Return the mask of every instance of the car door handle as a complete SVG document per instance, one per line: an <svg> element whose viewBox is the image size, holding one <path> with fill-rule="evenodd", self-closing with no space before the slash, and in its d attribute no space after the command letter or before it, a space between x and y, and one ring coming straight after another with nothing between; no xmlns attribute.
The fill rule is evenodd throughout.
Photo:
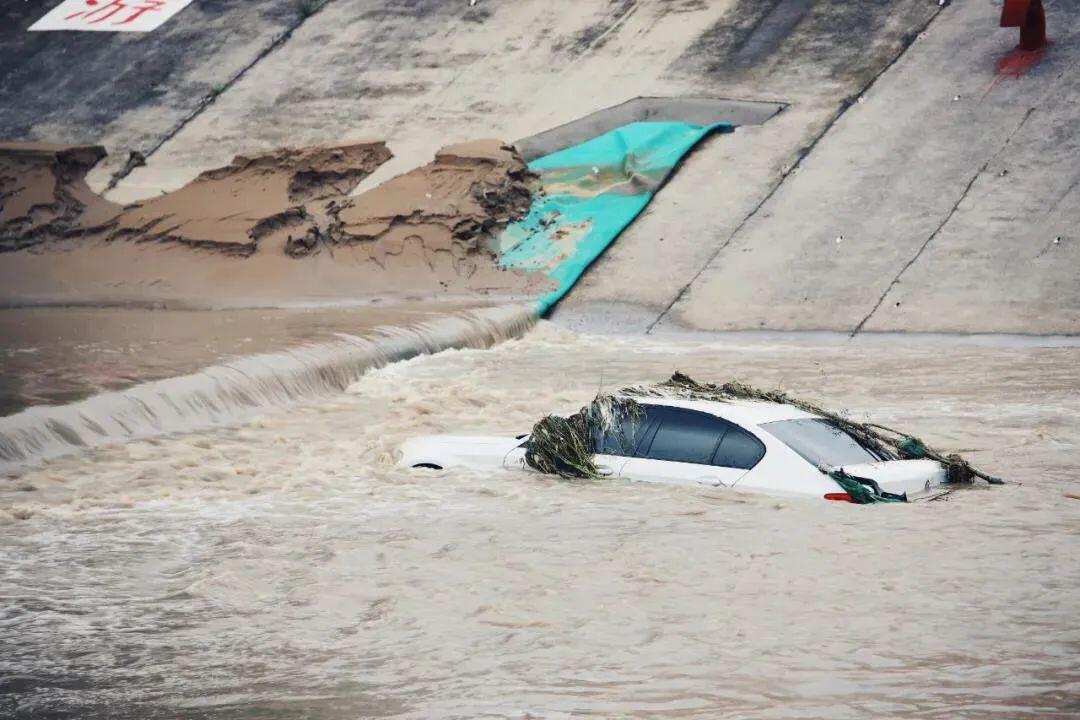
<svg viewBox="0 0 1080 720"><path fill-rule="evenodd" d="M596 469L599 475L604 477L608 477L614 475L614 469L609 466L603 465L596 465Z"/></svg>
<svg viewBox="0 0 1080 720"><path fill-rule="evenodd" d="M698 484L711 486L712 487L728 487L725 483L715 477L703 476L696 479Z"/></svg>

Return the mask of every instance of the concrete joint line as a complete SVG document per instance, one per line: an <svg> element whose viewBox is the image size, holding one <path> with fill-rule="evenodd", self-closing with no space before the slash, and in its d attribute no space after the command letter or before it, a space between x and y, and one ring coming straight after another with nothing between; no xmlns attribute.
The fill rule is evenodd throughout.
<svg viewBox="0 0 1080 720"><path fill-rule="evenodd" d="M690 288L719 255L733 240L746 225L750 219L754 217L776 193L787 179L794 173L849 108L856 104L856 99L870 90L883 75L899 61L919 36L923 34L934 20L940 15L944 8L942 6L932 14L922 26L905 38L897 54L876 73L863 87L840 102L838 109L812 141L797 152L795 160L729 235L715 250L687 283L683 285L675 296L646 328L645 334L651 334L656 327L670 312L674 306L686 295Z"/></svg>
<svg viewBox="0 0 1080 720"><path fill-rule="evenodd" d="M201 99L194 109L184 116L145 152L141 153L141 160L144 161L152 155L178 134L238 81L250 70L262 60L287 42L295 31L309 18L318 13L333 0L311 0L301 5L307 10L299 13L298 19L281 33L277 35L247 64L243 67L223 85ZM103 193L113 189L137 167L142 166L143 162L135 163L129 159L128 163L112 175Z"/></svg>
<svg viewBox="0 0 1080 720"><path fill-rule="evenodd" d="M946 214L942 221L920 246L915 253L900 269L879 297L873 307L849 334L849 339L855 337L883 304L886 298L896 285L900 283L902 277L906 272L920 257L929 245L941 232L954 216L959 207L965 200L976 181L986 171L989 166L1004 150L1037 108L1031 107L1025 113L1018 124L1009 134L1001 145L989 156L968 181L959 197Z"/></svg>
<svg viewBox="0 0 1080 720"><path fill-rule="evenodd" d="M563 70L561 74L566 74L567 70L581 61L581 59L590 54L597 46L606 41L606 38L618 30L639 8L639 4L635 1L614 22L594 39L589 44L581 54Z"/></svg>
<svg viewBox="0 0 1080 720"><path fill-rule="evenodd" d="M780 188L784 182L801 164L804 159L815 147L846 109L851 101L845 100L842 104L841 109L833 115L821 132L807 145L798 152L795 162L785 171L781 175L778 181L774 183L763 197L739 223L729 235L706 260L686 284L682 286L676 296L668 303L664 309L646 328L646 334L651 334L653 330L670 311L677 302L683 298L690 288L699 278L718 255L732 242L735 237L743 228L761 209L773 196Z"/></svg>

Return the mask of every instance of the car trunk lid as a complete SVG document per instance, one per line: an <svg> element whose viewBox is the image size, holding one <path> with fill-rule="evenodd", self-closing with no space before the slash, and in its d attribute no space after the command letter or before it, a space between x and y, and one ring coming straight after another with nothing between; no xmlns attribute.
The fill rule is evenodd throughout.
<svg viewBox="0 0 1080 720"><path fill-rule="evenodd" d="M844 465L839 468L852 477L870 479L876 482L883 491L895 494L914 494L926 491L935 486L944 483L946 476L946 470L939 462L926 459L915 459L911 460L900 460Z"/></svg>

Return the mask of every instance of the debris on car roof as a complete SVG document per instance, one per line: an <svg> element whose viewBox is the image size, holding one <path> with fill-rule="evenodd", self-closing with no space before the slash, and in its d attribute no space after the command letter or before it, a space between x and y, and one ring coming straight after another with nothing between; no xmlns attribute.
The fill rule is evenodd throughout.
<svg viewBox="0 0 1080 720"><path fill-rule="evenodd" d="M722 384L700 383L677 371L666 381L650 386L631 386L612 394L600 393L578 412L567 417L550 415L537 422L533 428L525 461L528 466L538 471L563 477L594 479L602 476L594 461L596 439L623 422L634 422L643 415L642 405L635 399L660 398L713 402L756 401L789 405L805 412L825 418L883 460L929 459L939 462L946 470L946 484L973 484L977 478L994 485L1003 484L1001 479L978 470L958 454L936 451L914 435L872 422L858 422L842 414L791 396L781 390L763 390L738 382L729 382ZM906 501L906 497L886 493L872 480L847 474L842 468L820 466L819 470L828 475L857 503Z"/></svg>

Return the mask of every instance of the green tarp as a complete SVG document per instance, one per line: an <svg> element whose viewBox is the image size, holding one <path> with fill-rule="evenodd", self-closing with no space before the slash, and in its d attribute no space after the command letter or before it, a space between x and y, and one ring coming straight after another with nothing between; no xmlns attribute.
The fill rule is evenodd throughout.
<svg viewBox="0 0 1080 720"><path fill-rule="evenodd" d="M538 314L542 315L568 291L584 271L646 206L686 153L711 132L730 132L734 126L723 122L705 126L677 122L634 122L579 144L529 162L529 168L541 176L545 193L535 198L527 217L507 227L499 240L500 263L504 268L543 272L555 282L556 288L536 299Z"/></svg>

